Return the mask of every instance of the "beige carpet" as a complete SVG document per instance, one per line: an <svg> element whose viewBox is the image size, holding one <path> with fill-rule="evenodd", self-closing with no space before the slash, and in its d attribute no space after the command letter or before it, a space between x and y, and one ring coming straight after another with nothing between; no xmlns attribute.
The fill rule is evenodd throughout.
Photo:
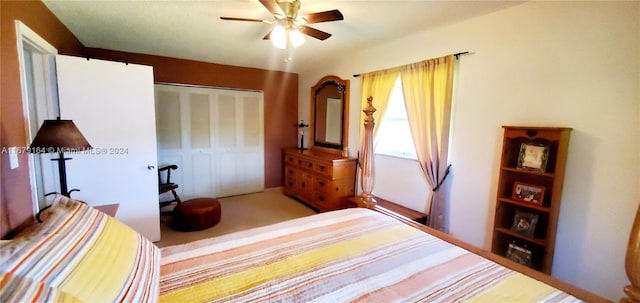
<svg viewBox="0 0 640 303"><path fill-rule="evenodd" d="M162 215L161 232L161 240L153 243L159 247L163 247L180 244L202 239L270 224L292 219L311 215L317 212L303 204L282 194L280 190L268 190L264 192L223 198L219 198L222 210L221 219L219 223L212 227L201 231L185 232L177 231L171 228L171 215Z"/></svg>

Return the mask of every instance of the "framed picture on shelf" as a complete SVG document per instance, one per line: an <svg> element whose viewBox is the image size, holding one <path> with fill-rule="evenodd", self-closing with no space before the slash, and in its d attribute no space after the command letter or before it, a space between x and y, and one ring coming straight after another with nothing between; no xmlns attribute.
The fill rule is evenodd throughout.
<svg viewBox="0 0 640 303"><path fill-rule="evenodd" d="M510 243L507 250L506 257L511 260L524 265L531 267L531 259L532 255L531 250L513 243Z"/></svg>
<svg viewBox="0 0 640 303"><path fill-rule="evenodd" d="M512 224L511 230L529 237L534 237L535 228L538 220L538 215L533 213L525 212L520 210L516 210L514 217L513 226Z"/></svg>
<svg viewBox="0 0 640 303"><path fill-rule="evenodd" d="M549 151L549 146L545 144L535 143L522 143L520 149L517 165L517 168L524 169L528 169L541 172L545 172Z"/></svg>
<svg viewBox="0 0 640 303"><path fill-rule="evenodd" d="M511 198L518 201L528 202L533 204L542 205L544 197L545 187L543 186L528 184L516 181L514 184L512 193Z"/></svg>

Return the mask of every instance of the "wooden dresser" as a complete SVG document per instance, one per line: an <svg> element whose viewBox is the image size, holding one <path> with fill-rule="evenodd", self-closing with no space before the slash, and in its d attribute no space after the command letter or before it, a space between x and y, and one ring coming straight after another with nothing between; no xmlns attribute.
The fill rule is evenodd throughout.
<svg viewBox="0 0 640 303"><path fill-rule="evenodd" d="M350 205L348 199L354 196L355 188L356 159L343 157L339 155L308 149L302 150L292 149L284 149L284 169L285 173L284 194L295 197L321 212L345 208Z"/></svg>

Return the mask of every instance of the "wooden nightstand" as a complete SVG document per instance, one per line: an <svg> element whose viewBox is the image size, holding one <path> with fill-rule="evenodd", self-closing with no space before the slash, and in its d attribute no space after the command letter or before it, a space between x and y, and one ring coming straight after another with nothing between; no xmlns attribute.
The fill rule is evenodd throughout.
<svg viewBox="0 0 640 303"><path fill-rule="evenodd" d="M378 206L386 209L392 212L394 212L405 217L421 224L427 224L428 215L400 205L394 203L383 199L379 197L374 197L377 202Z"/></svg>
<svg viewBox="0 0 640 303"><path fill-rule="evenodd" d="M119 207L119 204L106 204L108 205L104 205L94 206L94 208L105 213L110 216L115 217L116 214Z"/></svg>

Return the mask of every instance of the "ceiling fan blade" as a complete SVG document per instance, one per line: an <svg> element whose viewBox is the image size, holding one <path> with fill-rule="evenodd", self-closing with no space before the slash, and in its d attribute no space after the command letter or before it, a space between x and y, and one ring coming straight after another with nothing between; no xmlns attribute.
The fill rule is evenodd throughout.
<svg viewBox="0 0 640 303"><path fill-rule="evenodd" d="M331 34L311 27L303 25L299 27L299 29L302 33L310 36L320 40L325 40L330 37L331 37Z"/></svg>
<svg viewBox="0 0 640 303"><path fill-rule="evenodd" d="M272 30L268 32L263 38L263 40L270 40L270 36L272 32Z"/></svg>
<svg viewBox="0 0 640 303"><path fill-rule="evenodd" d="M276 15L283 15L283 12L279 5L277 4L276 0L259 0L260 2L271 14Z"/></svg>
<svg viewBox="0 0 640 303"><path fill-rule="evenodd" d="M336 9L336 10L325 11L323 12L313 13L303 16L302 18L306 20L307 24L334 21L340 20L344 20L344 18L340 11Z"/></svg>
<svg viewBox="0 0 640 303"><path fill-rule="evenodd" d="M238 21L242 21L259 22L265 22L264 20L258 19L244 18L226 17L221 17L219 18L223 20Z"/></svg>

